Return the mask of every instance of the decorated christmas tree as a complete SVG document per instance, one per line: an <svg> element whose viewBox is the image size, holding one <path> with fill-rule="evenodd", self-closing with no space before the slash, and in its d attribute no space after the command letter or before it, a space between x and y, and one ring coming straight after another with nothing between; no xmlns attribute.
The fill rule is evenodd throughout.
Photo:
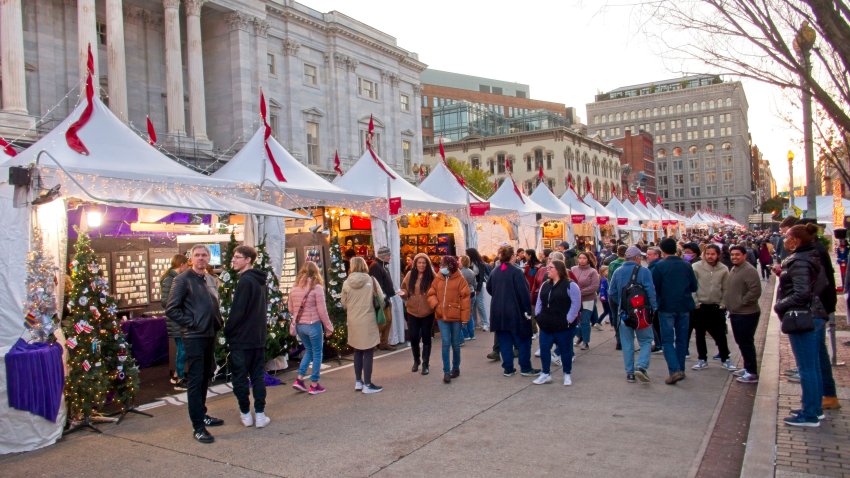
<svg viewBox="0 0 850 478"><path fill-rule="evenodd" d="M338 356L342 355L343 351L347 349L347 333L346 314L341 302L341 293L344 282L347 276L343 259L341 255L340 245L337 238L333 238L330 245L330 262L328 268L328 281L326 289L326 301L328 313L334 328L334 332L330 337L326 339L326 344L337 352Z"/></svg>
<svg viewBox="0 0 850 478"><path fill-rule="evenodd" d="M286 353L297 344L297 339L289 334L287 318L288 314L279 285L279 281L272 268L266 248L265 240L256 247L258 255L254 267L265 273L267 278L267 322L268 332L265 351L265 358L266 362Z"/></svg>
<svg viewBox="0 0 850 478"><path fill-rule="evenodd" d="M221 281L219 291L220 313L225 324L229 316L235 290L238 280L238 275L231 265L232 260L235 249L238 245L234 233L231 233L230 239L222 255L222 271L219 277ZM217 377L222 376L226 378L230 375L228 366L229 348L224 337L223 328L217 334L215 349L215 354L216 368L214 376Z"/></svg>
<svg viewBox="0 0 850 478"><path fill-rule="evenodd" d="M80 231L75 247L75 255L70 265L70 292L68 296L64 330L69 357L69 374L66 381L65 393L70 419L87 421L94 415L103 411L108 404L116 404L122 413L130 408L138 388L138 369L117 318L117 306L110 294L108 284L102 273L88 236Z"/></svg>
<svg viewBox="0 0 850 478"><path fill-rule="evenodd" d="M55 265L49 253L45 250L41 230L36 226L33 232L33 250L28 254L27 268L26 295L24 309L26 331L23 338L29 343L40 342L46 342L50 340L58 324L55 289L58 269Z"/></svg>

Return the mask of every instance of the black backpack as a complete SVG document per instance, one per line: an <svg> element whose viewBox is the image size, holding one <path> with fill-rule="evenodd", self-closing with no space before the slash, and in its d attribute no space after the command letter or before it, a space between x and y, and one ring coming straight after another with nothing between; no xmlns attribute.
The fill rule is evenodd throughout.
<svg viewBox="0 0 850 478"><path fill-rule="evenodd" d="M637 276L642 266L635 265L629 281L624 288L621 294L620 307L623 317L624 324L629 327L638 330L646 328L652 325L653 319L650 310L650 302L648 294L646 290L641 284L637 282Z"/></svg>

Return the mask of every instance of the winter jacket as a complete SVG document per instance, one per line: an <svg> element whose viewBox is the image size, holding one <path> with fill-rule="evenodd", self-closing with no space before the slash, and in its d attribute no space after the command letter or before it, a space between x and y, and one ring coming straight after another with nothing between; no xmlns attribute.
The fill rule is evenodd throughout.
<svg viewBox="0 0 850 478"><path fill-rule="evenodd" d="M460 271L466 281L469 287L470 292L470 296L474 296L477 289L477 282L476 277L474 273L471 269L465 267L461 267Z"/></svg>
<svg viewBox="0 0 850 478"><path fill-rule="evenodd" d="M613 278L613 275L619 267L623 265L626 262L624 258L620 257L616 257L615 259L611 261L608 265L609 269L608 270L608 274L609 278Z"/></svg>
<svg viewBox="0 0 850 478"><path fill-rule="evenodd" d="M470 290L467 282L459 270L446 277L441 274L437 274L428 292L428 305L435 309L435 319L447 322L461 322L465 324L469 321L470 313Z"/></svg>
<svg viewBox="0 0 850 478"><path fill-rule="evenodd" d="M181 326L183 339L213 338L222 325L222 321L217 298L208 290L206 274L200 275L192 269L188 269L174 278L166 310L166 317Z"/></svg>
<svg viewBox="0 0 850 478"><path fill-rule="evenodd" d="M577 318L581 307L581 295L579 287L575 282L568 280L559 280L554 286L551 280L546 280L543 285L535 306L535 313L538 325L543 331L551 333L566 330L578 324Z"/></svg>
<svg viewBox="0 0 850 478"><path fill-rule="evenodd" d="M381 301L385 300L383 293L370 275L362 272L354 272L349 275L343 284L341 300L342 306L347 310L348 345L358 350L370 350L380 342L380 335L376 320L376 316L372 296L377 296Z"/></svg>
<svg viewBox="0 0 850 478"><path fill-rule="evenodd" d="M300 311L300 317L296 324L312 324L316 322L321 322L325 331L330 333L334 330L328 314L326 302L325 292L322 286L318 284L314 284L311 290L306 284L303 286L296 286L291 289L288 299L288 309L294 320Z"/></svg>
<svg viewBox="0 0 850 478"><path fill-rule="evenodd" d="M492 298L490 312L490 330L494 332L503 331L514 333L524 339L530 339L532 332L531 320L526 318L525 314L531 315L530 292L522 270L510 264L500 264L492 272L485 288Z"/></svg>
<svg viewBox="0 0 850 478"><path fill-rule="evenodd" d="M234 294L229 316L224 328L224 336L231 349L243 349L264 348L267 334L267 295L266 274L259 270L253 268L240 273Z"/></svg>
<svg viewBox="0 0 850 478"><path fill-rule="evenodd" d="M774 306L774 310L780 318L787 311L793 309L810 309L816 317L827 317L827 313L820 299L819 295L828 285L822 269L817 251L811 243L799 247L784 260L779 278L778 297Z"/></svg>
<svg viewBox="0 0 850 478"><path fill-rule="evenodd" d="M769 250L769 247L763 247L759 249L759 261L761 265L766 266L771 264L772 260L772 256Z"/></svg>
<svg viewBox="0 0 850 478"><path fill-rule="evenodd" d="M693 294L694 302L697 307L702 304L718 304L725 309L724 296L729 271L724 264L718 262L714 267L710 266L706 261L702 260L693 264L692 268L697 280L698 287L696 292Z"/></svg>
<svg viewBox="0 0 850 478"><path fill-rule="evenodd" d="M488 279L491 272L491 267L483 262L481 263L472 263L472 270L476 277L476 283L475 293L480 293L485 283Z"/></svg>
<svg viewBox="0 0 850 478"><path fill-rule="evenodd" d="M421 284L422 280L422 275L418 273L416 283L414 286L412 295L409 291L409 284L412 275L409 271L402 282L401 289L407 293L404 297L405 307L407 313L415 317L421 318L429 316L434 313L434 308L428 302L428 291L430 287L423 289Z"/></svg>
<svg viewBox="0 0 850 478"><path fill-rule="evenodd" d="M691 265L686 262L678 256L672 255L659 260L652 273L655 290L658 299L659 313L679 313L694 310L695 306L692 294L698 290L697 280Z"/></svg>
<svg viewBox="0 0 850 478"><path fill-rule="evenodd" d="M635 263L631 261L626 261L616 272L611 278L608 289L608 293L609 303L613 311L618 311L623 291L630 280L634 267L640 267ZM650 300L650 305L653 310L658 310L658 303L656 291L653 281L653 275L647 268L641 267L637 275L636 282L643 286Z"/></svg>
<svg viewBox="0 0 850 478"><path fill-rule="evenodd" d="M608 299L608 288L609 286L607 278L600 276L599 299L603 302L607 303Z"/></svg>
<svg viewBox="0 0 850 478"><path fill-rule="evenodd" d="M591 266L589 265L585 267L577 266L572 267L571 270L575 276L577 284L581 291L581 299L583 302L588 301L595 301L600 282L600 277L597 271Z"/></svg>
<svg viewBox="0 0 850 478"><path fill-rule="evenodd" d="M723 302L730 313L743 315L748 314L752 314L760 312L759 301L761 294L761 281L758 271L748 263L746 262L739 266L735 266L729 271L726 283Z"/></svg>
<svg viewBox="0 0 850 478"><path fill-rule="evenodd" d="M388 268L388 264L378 259L376 259L369 269L369 275L375 278L380 286L388 302L389 299L395 295L395 291L391 276Z"/></svg>
<svg viewBox="0 0 850 478"><path fill-rule="evenodd" d="M827 285L819 294L820 299L825 309L827 315L835 312L836 308L837 300L835 277L835 273L830 256L825 246L820 241L816 239L813 245L820 262L820 265L824 273Z"/></svg>
<svg viewBox="0 0 850 478"><path fill-rule="evenodd" d="M164 310L167 306L173 280L179 273L174 269L170 269L164 273L160 280L160 286L161 296L160 303ZM181 338L181 328L177 323L170 319L166 318L167 330L167 334L169 338Z"/></svg>

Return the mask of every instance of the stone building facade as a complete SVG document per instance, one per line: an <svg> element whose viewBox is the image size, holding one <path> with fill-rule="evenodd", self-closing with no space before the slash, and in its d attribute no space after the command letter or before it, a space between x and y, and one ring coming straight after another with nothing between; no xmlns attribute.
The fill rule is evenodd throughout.
<svg viewBox="0 0 850 478"><path fill-rule="evenodd" d="M472 137L444 144L446 156L470 164L472 168L484 170L500 184L509 173L508 164L512 165L514 181L530 195L538 184L539 169L542 164L545 183L558 197L566 191L568 178L572 177L574 189L582 196L590 191L587 187L587 179L597 199L606 203L612 196L612 186L620 190L621 167L620 162L622 151L598 140L581 135L568 128L550 129L487 137ZM439 145L426 145L424 151L425 164L432 167L439 159Z"/></svg>
<svg viewBox="0 0 850 478"><path fill-rule="evenodd" d="M738 82L725 82L715 75L697 75L687 77L619 88L596 96L596 101L587 105L589 135L599 135L607 140L624 136L626 129L635 135L642 130L653 134L657 189L666 207L678 212L687 213L708 209L723 214L729 214L742 224L753 211L755 185L753 181L750 138L747 115L748 105L742 84Z"/></svg>
<svg viewBox="0 0 850 478"><path fill-rule="evenodd" d="M232 155L260 127L259 108L260 88L264 91L274 136L297 158L319 172L330 173L337 149L344 167L360 157L370 114L374 117L377 136L373 144L395 169L409 173L412 164L421 162L421 89L419 77L425 66L415 54L399 47L395 38L335 11L324 14L291 0L65 0L45 1L11 0L0 3L2 58L2 106L0 110L0 135L32 142L68 115L77 99L88 44L92 45L101 96L117 116L142 131L149 115L165 148L205 169Z"/></svg>

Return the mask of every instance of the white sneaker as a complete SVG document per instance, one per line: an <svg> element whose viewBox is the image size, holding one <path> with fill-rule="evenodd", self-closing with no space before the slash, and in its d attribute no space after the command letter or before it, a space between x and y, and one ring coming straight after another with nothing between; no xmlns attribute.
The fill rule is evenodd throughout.
<svg viewBox="0 0 850 478"><path fill-rule="evenodd" d="M707 362L704 360L699 360L696 364L692 366L693 371L694 370L701 370L707 368Z"/></svg>
<svg viewBox="0 0 850 478"><path fill-rule="evenodd" d="M564 386L568 386L572 385L571 376L570 374L564 374L564 379L563 384Z"/></svg>
<svg viewBox="0 0 850 478"><path fill-rule="evenodd" d="M532 335L532 341L537 339L538 335L538 333L537 335L536 333Z"/></svg>
<svg viewBox="0 0 850 478"><path fill-rule="evenodd" d="M546 383L551 383L552 381L551 375L549 374L540 373L537 378L534 379L532 383L537 385L548 384Z"/></svg>
<svg viewBox="0 0 850 478"><path fill-rule="evenodd" d="M256 428L262 428L266 426L270 423L271 419L264 414L266 413L261 412L260 413L256 413L255 424Z"/></svg>
<svg viewBox="0 0 850 478"><path fill-rule="evenodd" d="M735 371L739 369L731 362L732 361L728 359L724 362L722 362L722 367L730 371Z"/></svg>
<svg viewBox="0 0 850 478"><path fill-rule="evenodd" d="M540 348L537 348L534 354L535 357L539 357L541 356L541 352Z"/></svg>
<svg viewBox="0 0 850 478"><path fill-rule="evenodd" d="M240 413L240 419L242 424L246 427L250 427L254 425L254 421L253 417L250 412L246 414L241 414L241 411Z"/></svg>
<svg viewBox="0 0 850 478"><path fill-rule="evenodd" d="M362 381L356 381L355 384L354 390L357 391L362 391L363 389L363 385Z"/></svg>
<svg viewBox="0 0 850 478"><path fill-rule="evenodd" d="M482 330L485 332L489 332L490 331L489 326L482 326L481 329Z"/></svg>
<svg viewBox="0 0 850 478"><path fill-rule="evenodd" d="M551 356L551 360L552 364L558 366L562 366L562 362L561 357L553 353Z"/></svg>

